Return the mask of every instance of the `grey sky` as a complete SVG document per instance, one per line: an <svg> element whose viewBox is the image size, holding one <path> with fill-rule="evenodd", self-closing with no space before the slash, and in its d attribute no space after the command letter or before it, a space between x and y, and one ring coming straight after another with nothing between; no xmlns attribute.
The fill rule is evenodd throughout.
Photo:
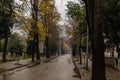
<svg viewBox="0 0 120 80"><path fill-rule="evenodd" d="M60 27L61 31L61 35L59 36L64 37L68 37L66 33L66 24L67 26L66 18L67 20L66 11L67 7L66 6L68 1L71 1L78 2L78 0L55 0L55 6L56 6L58 11L61 15L61 19L59 23L58 23Z"/></svg>
<svg viewBox="0 0 120 80"><path fill-rule="evenodd" d="M60 23L63 24L64 21L65 23L66 18L67 20L66 11L64 11L68 8L66 6L68 1L71 1L78 2L78 0L55 0L55 3L57 4L55 4L59 13L61 14L61 19L62 19Z"/></svg>

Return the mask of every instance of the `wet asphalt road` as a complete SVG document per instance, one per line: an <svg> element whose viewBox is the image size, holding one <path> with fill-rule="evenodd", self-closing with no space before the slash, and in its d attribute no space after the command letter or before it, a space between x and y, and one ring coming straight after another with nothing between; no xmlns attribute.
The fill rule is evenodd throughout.
<svg viewBox="0 0 120 80"><path fill-rule="evenodd" d="M38 65L26 68L25 67L10 71L0 74L0 80L81 80L77 77L75 77L75 73L73 71L74 66L72 62L71 56L68 54L61 56L56 58L56 59L51 60L51 61L46 63L42 63Z"/></svg>

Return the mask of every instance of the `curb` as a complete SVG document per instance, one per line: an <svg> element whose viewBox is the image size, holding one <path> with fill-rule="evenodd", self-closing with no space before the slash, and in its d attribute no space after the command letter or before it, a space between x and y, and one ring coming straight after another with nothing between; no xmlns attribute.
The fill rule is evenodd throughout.
<svg viewBox="0 0 120 80"><path fill-rule="evenodd" d="M76 64L73 58L72 56L72 60L74 64L75 68L74 69L74 73L76 69L77 71L77 73L81 79L82 77L80 71L80 69L77 64L77 62Z"/></svg>
<svg viewBox="0 0 120 80"><path fill-rule="evenodd" d="M20 68L27 66L25 67L29 66L27 67L33 66L41 63L39 62L41 61L33 61L35 62L31 62L27 64L22 65L8 69L5 69L1 71L0 72L1 73L8 71L9 71ZM57 58L55 57L48 59L43 61L43 63L45 63L51 61L51 60Z"/></svg>
<svg viewBox="0 0 120 80"><path fill-rule="evenodd" d="M0 71L0 73L1 73L12 70L23 67L30 65L36 62L32 62L24 65L22 65L15 67L8 69L7 69Z"/></svg>

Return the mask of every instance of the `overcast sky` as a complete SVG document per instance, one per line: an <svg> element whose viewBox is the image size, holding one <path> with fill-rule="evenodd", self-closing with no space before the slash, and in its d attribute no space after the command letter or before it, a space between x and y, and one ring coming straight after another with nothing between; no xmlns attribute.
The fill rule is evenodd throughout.
<svg viewBox="0 0 120 80"><path fill-rule="evenodd" d="M66 6L68 1L71 1L78 2L78 0L55 0L55 5L58 11L61 15L61 23L60 21L61 25L64 21L65 23L66 18L67 20L66 11L67 7ZM21 3L20 0L14 0L20 4Z"/></svg>
<svg viewBox="0 0 120 80"><path fill-rule="evenodd" d="M55 0L55 4L59 13L61 14L61 19L62 19L60 23L63 24L67 18L66 13L67 6L66 8L66 6L68 1L71 1L78 2L78 0Z"/></svg>
<svg viewBox="0 0 120 80"><path fill-rule="evenodd" d="M71 1L78 2L78 0L55 0L55 6L56 6L58 11L61 15L61 19L59 23L58 24L60 25L61 31L61 37L68 37L66 33L66 24L67 26L66 18L67 20L66 11L67 7L66 6L68 1Z"/></svg>

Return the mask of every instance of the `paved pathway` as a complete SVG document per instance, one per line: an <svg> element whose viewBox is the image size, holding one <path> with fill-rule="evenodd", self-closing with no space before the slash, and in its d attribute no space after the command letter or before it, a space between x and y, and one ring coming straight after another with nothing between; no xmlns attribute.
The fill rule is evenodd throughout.
<svg viewBox="0 0 120 80"><path fill-rule="evenodd" d="M17 70L10 71L0 74L0 80L81 80L77 77L75 77L75 73L73 71L74 66L72 62L71 57L68 53L67 55L64 55L55 59L51 60L50 62L44 63L39 64L39 65L26 68Z"/></svg>
<svg viewBox="0 0 120 80"><path fill-rule="evenodd" d="M30 64L33 62L29 59L25 59L27 60L19 60L19 62L21 65L16 65L14 64L18 61L8 62L0 64L0 68L7 69L9 69L17 67L23 65Z"/></svg>

